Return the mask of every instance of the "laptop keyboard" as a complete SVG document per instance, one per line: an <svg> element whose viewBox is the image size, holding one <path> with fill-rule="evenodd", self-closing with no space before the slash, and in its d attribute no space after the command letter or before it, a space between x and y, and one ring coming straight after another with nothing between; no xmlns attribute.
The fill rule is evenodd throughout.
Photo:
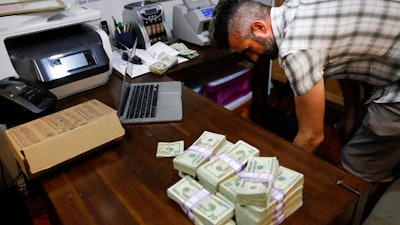
<svg viewBox="0 0 400 225"><path fill-rule="evenodd" d="M150 118L155 117L156 113L157 105L157 101L159 86L158 84L147 84L143 85L133 86L133 95L129 105L128 118Z"/></svg>

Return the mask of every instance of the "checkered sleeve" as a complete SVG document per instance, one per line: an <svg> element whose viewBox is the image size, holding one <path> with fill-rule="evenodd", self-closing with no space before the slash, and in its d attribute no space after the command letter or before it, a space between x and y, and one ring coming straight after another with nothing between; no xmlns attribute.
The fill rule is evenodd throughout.
<svg viewBox="0 0 400 225"><path fill-rule="evenodd" d="M285 57L281 58L281 65L290 83L295 96L299 96L303 95L313 88L318 81L323 78L324 68L328 62L328 55L322 51L310 50L299 50L292 52L288 53Z"/></svg>

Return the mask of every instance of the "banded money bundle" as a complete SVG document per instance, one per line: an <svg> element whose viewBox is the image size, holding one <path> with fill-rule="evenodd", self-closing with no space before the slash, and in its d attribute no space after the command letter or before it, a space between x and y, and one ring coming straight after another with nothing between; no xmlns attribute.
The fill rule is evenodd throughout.
<svg viewBox="0 0 400 225"><path fill-rule="evenodd" d="M224 135L204 131L200 137L189 148L174 159L174 168L178 169L182 185L176 184L168 190L168 195L178 203L193 221L195 225L213 224L248 225L280 224L289 216L302 206L303 187L304 179L303 174L279 165L279 162L276 157L259 157L259 150L243 141L239 141L234 144L226 140ZM208 198L208 196L215 196L227 207L234 208L235 216L220 223L215 221L209 222L205 217L206 209L202 215L195 216L193 209L198 203L193 203L193 199ZM181 189L187 202L185 206L177 196L173 197L172 188ZM191 185L197 188L181 187ZM197 192L192 195L194 188ZM180 192L175 190L175 194Z"/></svg>
<svg viewBox="0 0 400 225"><path fill-rule="evenodd" d="M198 168L196 173L200 183L209 191L215 193L218 189L219 184L228 179L232 177L243 169L247 162L250 157L259 155L259 150L245 142L241 140L237 142L229 149L226 152L218 154L209 161L205 163Z"/></svg>
<svg viewBox="0 0 400 225"><path fill-rule="evenodd" d="M270 198L272 186L279 167L279 163L276 157L251 157L248 162L246 167L243 171L238 174L242 178L236 193L236 197L239 204L244 205L254 205L264 207L268 207L268 203Z"/></svg>
<svg viewBox="0 0 400 225"><path fill-rule="evenodd" d="M246 205L236 204L235 209L235 217L237 225L256 225L279 224L301 207L303 203L302 198L304 179L303 174L281 166L279 170L280 171L273 184L269 201L268 207L263 207L252 205Z"/></svg>
<svg viewBox="0 0 400 225"><path fill-rule="evenodd" d="M182 173L184 173L195 177L197 168L206 162L214 156L215 152L219 151L224 145L226 141L225 135L218 134L207 131L204 131L198 139L186 150L173 159L174 168L178 170Z"/></svg>
<svg viewBox="0 0 400 225"><path fill-rule="evenodd" d="M158 61L154 63L149 66L149 70L154 73L159 74L163 74L171 67L177 64L178 64L178 59L177 57L166 54L164 54Z"/></svg>
<svg viewBox="0 0 400 225"><path fill-rule="evenodd" d="M189 176L186 176L170 187L167 191L168 197L175 201L175 202L181 206L184 211L196 224L213 225L222 225L227 223L233 219L234 213L234 207L231 203L227 202L223 199L209 192L197 182Z"/></svg>

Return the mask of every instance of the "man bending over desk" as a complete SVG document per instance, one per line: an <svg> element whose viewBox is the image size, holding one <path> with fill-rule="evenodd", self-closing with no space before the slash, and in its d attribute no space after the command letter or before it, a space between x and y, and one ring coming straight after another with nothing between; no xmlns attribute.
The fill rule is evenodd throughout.
<svg viewBox="0 0 400 225"><path fill-rule="evenodd" d="M360 127L343 149L340 166L344 169L372 183L390 181L399 173L395 171L400 162L400 28L398 24L400 20L400 1L376 0L286 0L281 7L270 7L251 0L220 0L214 11L210 26L210 36L214 45L218 47L229 47L248 56L252 61L257 61L260 55L269 55L271 59L279 58L280 65L288 78L295 96L295 105L299 128L293 143L308 152L313 152L324 139L324 118L325 100L324 79L345 79L349 85L355 81L371 85L374 89L367 103L367 112ZM350 88L342 94L351 93ZM351 105L351 109L357 106Z"/></svg>

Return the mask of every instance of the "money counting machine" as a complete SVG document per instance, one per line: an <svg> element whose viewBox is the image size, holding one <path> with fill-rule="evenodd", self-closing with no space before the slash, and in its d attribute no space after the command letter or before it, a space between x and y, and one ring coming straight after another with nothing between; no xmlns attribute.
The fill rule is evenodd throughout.
<svg viewBox="0 0 400 225"><path fill-rule="evenodd" d="M138 37L138 42L137 44L138 48L142 48L147 49L155 43L160 41L164 43L169 44L172 39L172 35L170 30L165 22L165 16L163 6L159 3L155 3L151 1L141 1L139 2L132 3L124 6L123 15L123 20L131 23L132 27L133 37Z"/></svg>
<svg viewBox="0 0 400 225"><path fill-rule="evenodd" d="M208 28L209 23L211 19L214 8L210 1L206 0L183 0L184 4L178 4L174 5L173 10L173 32L176 37L182 40L195 44L202 46L208 45L210 44Z"/></svg>
<svg viewBox="0 0 400 225"><path fill-rule="evenodd" d="M46 12L0 17L0 57L2 64L2 70L0 74L0 80L9 77L18 76L43 86L52 92L59 99L106 83L112 71L112 51L109 38L103 30L89 26L86 22L102 18L100 12L92 9L88 9L73 5L68 9L54 12Z"/></svg>

